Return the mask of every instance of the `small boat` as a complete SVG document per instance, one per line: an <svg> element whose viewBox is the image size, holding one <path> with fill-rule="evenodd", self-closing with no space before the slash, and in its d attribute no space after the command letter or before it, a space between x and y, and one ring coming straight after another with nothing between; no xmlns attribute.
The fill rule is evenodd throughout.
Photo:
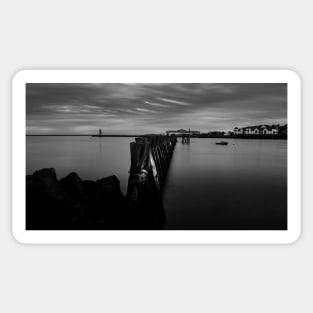
<svg viewBox="0 0 313 313"><path fill-rule="evenodd" d="M219 141L221 142L216 142L216 145L228 145L228 142L224 141Z"/></svg>

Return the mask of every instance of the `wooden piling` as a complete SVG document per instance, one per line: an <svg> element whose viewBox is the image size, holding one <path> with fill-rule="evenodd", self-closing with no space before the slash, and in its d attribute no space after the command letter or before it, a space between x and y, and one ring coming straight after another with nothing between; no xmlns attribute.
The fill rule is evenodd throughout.
<svg viewBox="0 0 313 313"><path fill-rule="evenodd" d="M184 136L183 134L182 139L182 144L190 144L190 135L188 136Z"/></svg>
<svg viewBox="0 0 313 313"><path fill-rule="evenodd" d="M147 136L145 137L135 138L135 142L130 143L131 159L131 165L128 185L127 196L131 225L137 229L160 229L164 226L165 215L162 198L162 191L173 152L177 141L176 136Z"/></svg>

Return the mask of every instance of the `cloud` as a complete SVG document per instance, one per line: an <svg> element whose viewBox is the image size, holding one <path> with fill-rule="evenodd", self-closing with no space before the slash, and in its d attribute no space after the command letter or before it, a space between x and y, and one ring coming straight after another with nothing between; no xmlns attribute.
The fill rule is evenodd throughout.
<svg viewBox="0 0 313 313"><path fill-rule="evenodd" d="M96 131L101 128L108 133L122 133L163 132L169 129L190 128L206 132L212 130L227 130L232 129L236 126L243 126L260 124L287 123L287 84L161 84L56 84L45 83L37 84L27 84L26 93L27 133L38 133L42 130L49 131L53 133L83 133Z"/></svg>
<svg viewBox="0 0 313 313"><path fill-rule="evenodd" d="M158 98L159 100L173 104L182 105L189 105L188 103L181 101L170 99L162 98Z"/></svg>
<svg viewBox="0 0 313 313"><path fill-rule="evenodd" d="M136 108L136 110L140 112L150 113L154 113L157 112L149 109L141 108L140 108Z"/></svg>
<svg viewBox="0 0 313 313"><path fill-rule="evenodd" d="M168 105L163 104L147 101L144 102L144 103L149 105L154 106L160 107L167 108L170 106Z"/></svg>

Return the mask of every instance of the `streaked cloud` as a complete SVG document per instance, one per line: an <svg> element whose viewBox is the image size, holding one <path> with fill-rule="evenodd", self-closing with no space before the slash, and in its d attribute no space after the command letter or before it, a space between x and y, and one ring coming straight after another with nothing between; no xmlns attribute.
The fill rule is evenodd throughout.
<svg viewBox="0 0 313 313"><path fill-rule="evenodd" d="M166 108L170 106L169 105L157 103L155 102L145 101L144 103L149 105L154 106Z"/></svg>
<svg viewBox="0 0 313 313"><path fill-rule="evenodd" d="M159 98L161 97L157 98L162 101L167 102L172 104L181 105L189 105L188 103L181 101L171 99L163 98Z"/></svg>
<svg viewBox="0 0 313 313"><path fill-rule="evenodd" d="M156 113L156 111L148 109L142 108L136 108L136 110L140 112L151 113Z"/></svg>
<svg viewBox="0 0 313 313"><path fill-rule="evenodd" d="M287 119L287 84L281 84L158 84L27 84L26 102L27 128L27 133L87 133L94 132L101 128L107 133L130 133L155 132L160 133L170 129L189 128L205 132L213 130L230 130L237 126L245 126L261 124L286 123Z"/></svg>

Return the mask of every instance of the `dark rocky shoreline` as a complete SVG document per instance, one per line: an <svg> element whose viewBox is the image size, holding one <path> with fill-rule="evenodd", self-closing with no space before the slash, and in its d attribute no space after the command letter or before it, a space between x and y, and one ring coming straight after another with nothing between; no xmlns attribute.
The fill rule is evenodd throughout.
<svg viewBox="0 0 313 313"><path fill-rule="evenodd" d="M52 168L45 168L26 176L26 230L117 230L140 229L160 229L163 225L152 223L147 223L143 220L144 216L140 216L128 206L127 196L122 195L120 187L120 183L116 176L111 176L94 181L86 180L82 180L77 173L73 172L58 181L55 170ZM158 212L160 216L165 216L164 212Z"/></svg>

